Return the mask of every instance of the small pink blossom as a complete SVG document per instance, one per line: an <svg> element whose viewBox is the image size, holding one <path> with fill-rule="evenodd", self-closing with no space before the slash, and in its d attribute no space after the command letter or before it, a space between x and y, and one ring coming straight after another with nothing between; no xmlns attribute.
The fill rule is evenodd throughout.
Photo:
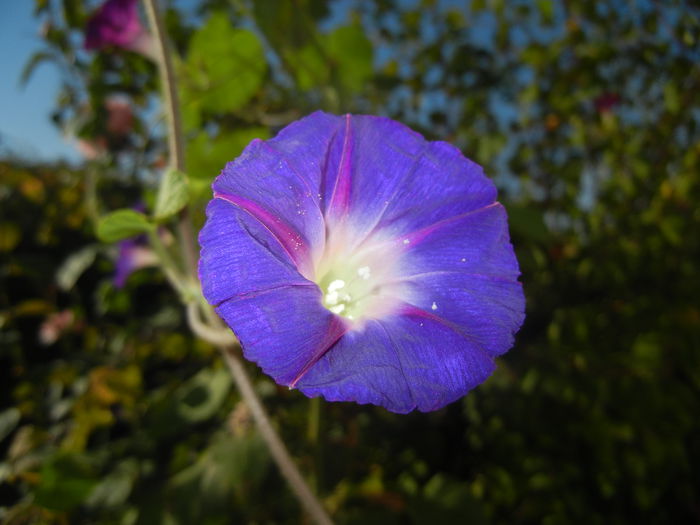
<svg viewBox="0 0 700 525"><path fill-rule="evenodd" d="M63 333L73 325L75 320L73 312L70 310L64 310L62 311L53 313L46 318L40 327L38 336L40 343L47 346L56 342Z"/></svg>

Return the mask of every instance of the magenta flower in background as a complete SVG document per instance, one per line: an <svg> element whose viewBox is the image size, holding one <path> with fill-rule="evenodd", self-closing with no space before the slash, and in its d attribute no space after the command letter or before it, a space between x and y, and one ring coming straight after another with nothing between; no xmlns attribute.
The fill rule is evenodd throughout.
<svg viewBox="0 0 700 525"><path fill-rule="evenodd" d="M517 261L510 243L505 209L496 200L496 190L478 165L464 158L457 148L443 142L427 142L421 135L390 119L370 116L337 116L317 112L284 128L273 140L252 142L238 159L228 164L213 185L214 197L207 209L208 220L200 234L200 274L204 295L239 338L245 355L278 382L312 396L380 405L399 413L436 410L455 400L485 380L494 369L494 358L508 350L524 318L524 299Z"/></svg>
<svg viewBox="0 0 700 525"><path fill-rule="evenodd" d="M140 22L138 12L137 0L106 0L97 10L87 22L84 46L86 50L99 50L114 46L131 50L152 57L153 45L151 35L145 31Z"/></svg>

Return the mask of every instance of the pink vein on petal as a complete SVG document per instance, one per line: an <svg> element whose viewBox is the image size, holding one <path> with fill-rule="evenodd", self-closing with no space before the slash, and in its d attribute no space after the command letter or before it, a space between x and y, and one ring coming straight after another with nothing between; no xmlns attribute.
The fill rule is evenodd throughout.
<svg viewBox="0 0 700 525"><path fill-rule="evenodd" d="M475 214L502 205L498 202L493 202L493 203L465 213L441 220L423 228L417 230L407 235L401 236L410 242L404 244L414 244L418 243L430 235L435 231L444 226L460 220Z"/></svg>
<svg viewBox="0 0 700 525"><path fill-rule="evenodd" d="M343 146L337 174L328 210L329 215L337 219L346 215L350 204L351 178L351 172L352 168L351 163L353 144L351 121L351 114L345 115L345 131L343 139Z"/></svg>
<svg viewBox="0 0 700 525"><path fill-rule="evenodd" d="M343 335L349 331L352 326L350 322L346 321L337 315L333 315L328 331L327 336L320 348L306 363L288 386L294 389L296 385L309 370L316 363L338 342Z"/></svg>
<svg viewBox="0 0 700 525"><path fill-rule="evenodd" d="M410 316L424 318L435 322L445 327L456 334L470 341L474 342L475 348L491 361L493 361L493 357L484 349L481 346L473 337L468 335L455 324L441 317L409 303L405 303L401 306L400 314Z"/></svg>
<svg viewBox="0 0 700 525"><path fill-rule="evenodd" d="M242 197L227 194L219 192L214 192L214 197L225 201L245 211L260 222L277 240L295 264L302 275L306 276L311 275L313 271L311 262L310 251L304 238L294 229L279 218L275 216L256 203Z"/></svg>
<svg viewBox="0 0 700 525"><path fill-rule="evenodd" d="M381 248L386 245L395 245L405 251L409 250L416 245L428 237L433 233L443 227L450 224L481 212L486 211L492 208L503 206L497 201L476 209L438 221L429 225L418 229L406 234L402 234L395 238L387 240L377 244L372 248L376 249Z"/></svg>

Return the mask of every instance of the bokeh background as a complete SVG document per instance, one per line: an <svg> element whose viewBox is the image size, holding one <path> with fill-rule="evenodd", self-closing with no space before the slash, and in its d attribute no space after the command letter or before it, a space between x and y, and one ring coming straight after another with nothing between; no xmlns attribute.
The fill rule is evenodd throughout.
<svg viewBox="0 0 700 525"><path fill-rule="evenodd" d="M200 217L214 175L254 137L268 138L287 123L314 110L381 114L402 121L432 139L448 140L487 169L508 211L528 304L526 322L493 377L464 398L433 414L394 415L376 407L311 402L299 393L278 387L252 364L248 367L282 437L337 523L389 524L586 523L700 523L700 12L695 2L640 0L454 0L170 0L162 3L177 55L193 211ZM0 521L10 524L155 524L304 523L306 519L274 466L214 347L191 336L177 299L138 239L110 247L95 240L94 219L119 207L149 207L166 152L155 66L147 57L119 48L88 52L83 47L85 24L99 2L76 0L3 1L0 154Z"/></svg>

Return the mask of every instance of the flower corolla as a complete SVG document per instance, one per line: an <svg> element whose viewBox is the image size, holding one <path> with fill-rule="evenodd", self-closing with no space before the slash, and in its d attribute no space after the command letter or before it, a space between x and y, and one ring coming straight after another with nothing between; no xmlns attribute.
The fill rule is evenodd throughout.
<svg viewBox="0 0 700 525"><path fill-rule="evenodd" d="M495 368L494 359L512 346L514 334L524 320L524 298L516 259L509 238L506 211L496 200L496 188L477 165L448 143L426 141L421 135L390 119L371 116L338 116L317 112L284 128L273 140L253 140L240 157L227 165L213 184L214 197L207 207L207 221L200 234L201 254L199 270L204 295L239 338L245 356L256 363L279 384L298 389L307 396L375 404L400 413L435 410L455 400L486 379Z"/></svg>

